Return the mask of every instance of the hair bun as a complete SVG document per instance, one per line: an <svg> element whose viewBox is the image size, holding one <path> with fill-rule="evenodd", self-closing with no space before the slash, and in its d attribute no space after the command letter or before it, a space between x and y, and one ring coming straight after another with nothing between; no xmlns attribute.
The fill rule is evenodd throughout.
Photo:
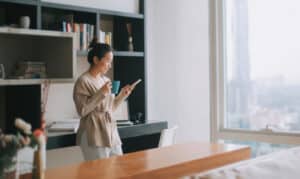
<svg viewBox="0 0 300 179"><path fill-rule="evenodd" d="M98 43L98 40L95 36L89 45L89 48L92 49L96 47Z"/></svg>
<svg viewBox="0 0 300 179"><path fill-rule="evenodd" d="M92 65L94 64L93 59L94 56L98 57L100 59L104 57L107 52L112 52L113 50L111 46L107 44L101 43L96 42L98 41L97 38L94 38L90 44L89 47L88 58L88 62Z"/></svg>

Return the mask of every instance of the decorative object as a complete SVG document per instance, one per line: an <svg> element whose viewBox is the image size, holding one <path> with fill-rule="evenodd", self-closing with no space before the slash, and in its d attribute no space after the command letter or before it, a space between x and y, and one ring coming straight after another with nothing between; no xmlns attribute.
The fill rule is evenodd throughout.
<svg viewBox="0 0 300 179"><path fill-rule="evenodd" d="M127 30L128 34L128 51L134 51L133 41L132 32L132 24L130 23L126 23Z"/></svg>
<svg viewBox="0 0 300 179"><path fill-rule="evenodd" d="M32 134L31 129L31 125L27 123L20 118L16 118L15 122L15 126L17 130L17 134L15 135L5 135L0 129L0 178L18 179L19 177L18 155L18 151L23 148L27 147L36 148L37 145L40 145L38 141L36 136ZM33 165L34 169L35 165Z"/></svg>
<svg viewBox="0 0 300 179"><path fill-rule="evenodd" d="M5 79L5 69L4 64L0 64L0 79Z"/></svg>
<svg viewBox="0 0 300 179"><path fill-rule="evenodd" d="M47 131L52 132L74 132L76 133L79 127L80 119L78 118L73 118L75 119L70 119L62 120L52 121L51 123L47 124Z"/></svg>
<svg viewBox="0 0 300 179"><path fill-rule="evenodd" d="M45 158L46 154L46 147L45 136L43 131L38 129L34 131L34 136L36 137L38 145L38 149L34 152L34 160L33 158L34 166L36 167L33 167L32 176L33 179L44 179L45 177L44 171L46 168L46 162Z"/></svg>
<svg viewBox="0 0 300 179"><path fill-rule="evenodd" d="M135 123L133 124L137 124L144 123L145 122L142 117L143 117L143 113L139 112L133 115L132 116L132 121Z"/></svg>
<svg viewBox="0 0 300 179"><path fill-rule="evenodd" d="M10 78L23 79L35 79L46 78L47 76L46 67L46 63L41 61L21 61L16 64L16 68L14 72L14 75Z"/></svg>
<svg viewBox="0 0 300 179"><path fill-rule="evenodd" d="M105 35L105 43L111 46L112 48L112 32L106 32Z"/></svg>
<svg viewBox="0 0 300 179"><path fill-rule="evenodd" d="M24 28L29 29L30 25L30 17L28 16L21 16L20 19L20 24L19 24L21 28Z"/></svg>
<svg viewBox="0 0 300 179"><path fill-rule="evenodd" d="M46 121L45 116L47 103L48 99L50 84L50 80L44 80L44 83L42 85L42 89L41 96L42 94L41 101L41 128L45 133L46 131Z"/></svg>
<svg viewBox="0 0 300 179"><path fill-rule="evenodd" d="M43 84L42 85L42 97L41 106L42 104L41 109L41 110L44 114L46 111L46 107L48 99L50 84L50 80L44 80Z"/></svg>

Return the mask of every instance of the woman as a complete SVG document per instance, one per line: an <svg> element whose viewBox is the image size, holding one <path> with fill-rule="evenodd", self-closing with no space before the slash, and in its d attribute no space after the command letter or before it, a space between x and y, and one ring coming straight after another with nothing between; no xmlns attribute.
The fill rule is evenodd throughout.
<svg viewBox="0 0 300 179"><path fill-rule="evenodd" d="M88 61L90 65L89 70L81 75L75 83L73 97L76 107L78 113L81 117L80 124L77 134L77 144L80 145L85 160L92 160L102 158L106 158L115 155L122 155L121 141L118 132L116 122L112 118L112 112L117 108L119 104L129 96L132 90L131 86L127 85L121 89L120 93L116 97L111 94L111 82L105 75L111 67L113 60L112 48L106 44L92 43L91 48L88 54Z"/></svg>

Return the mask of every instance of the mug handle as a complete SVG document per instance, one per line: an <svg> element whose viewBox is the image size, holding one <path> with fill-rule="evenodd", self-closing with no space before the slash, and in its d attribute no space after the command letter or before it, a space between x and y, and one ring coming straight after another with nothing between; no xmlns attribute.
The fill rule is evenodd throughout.
<svg viewBox="0 0 300 179"><path fill-rule="evenodd" d="M5 79L5 69L3 64L0 64L1 78L0 76L1 79Z"/></svg>

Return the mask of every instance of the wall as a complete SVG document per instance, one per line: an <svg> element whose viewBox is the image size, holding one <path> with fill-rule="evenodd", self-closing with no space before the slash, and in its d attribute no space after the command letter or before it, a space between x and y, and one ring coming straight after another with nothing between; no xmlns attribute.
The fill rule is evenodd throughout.
<svg viewBox="0 0 300 179"><path fill-rule="evenodd" d="M79 118L77 114L73 100L73 89L74 83L62 83L54 84L50 84L50 86L48 100L46 111L46 118L47 122L61 120L67 120L76 118L78 119ZM87 70L89 67L86 57L78 57L77 60L77 76L78 76ZM59 106L58 104L59 101Z"/></svg>
<svg viewBox="0 0 300 179"><path fill-rule="evenodd" d="M209 15L209 0L188 0L184 1L180 0L152 0L146 2L147 41L148 99L148 119L153 120L167 120L170 126L179 125L176 138L178 143L199 140L203 141L208 141L210 128L209 117Z"/></svg>

